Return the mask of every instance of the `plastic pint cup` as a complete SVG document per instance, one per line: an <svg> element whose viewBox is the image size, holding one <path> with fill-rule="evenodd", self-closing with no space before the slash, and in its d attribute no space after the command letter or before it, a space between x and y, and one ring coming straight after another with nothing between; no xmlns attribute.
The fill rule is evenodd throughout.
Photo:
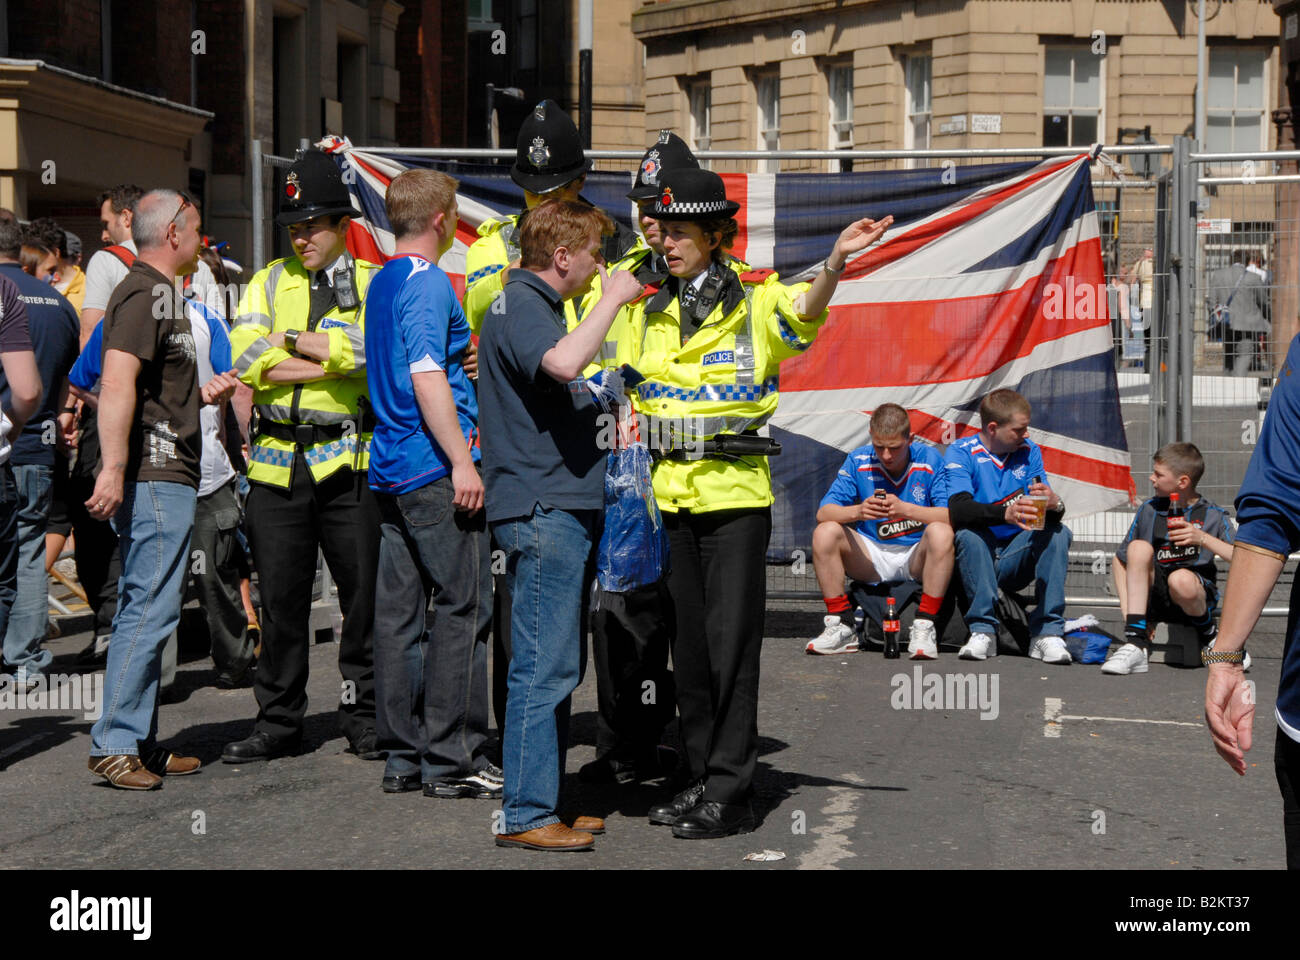
<svg viewBox="0 0 1300 960"><path fill-rule="evenodd" d="M1028 524L1028 528L1034 530L1043 530L1045 526L1048 498L1041 495L1027 495L1022 499L1035 509L1035 514L1033 518Z"/></svg>

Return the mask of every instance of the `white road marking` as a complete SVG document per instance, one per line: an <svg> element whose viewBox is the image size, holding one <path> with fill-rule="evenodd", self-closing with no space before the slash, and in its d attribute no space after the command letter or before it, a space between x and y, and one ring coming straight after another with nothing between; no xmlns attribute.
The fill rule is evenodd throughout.
<svg viewBox="0 0 1300 960"><path fill-rule="evenodd" d="M850 787L838 786L829 789L831 799L820 812L825 821L811 830L818 838L813 849L801 857L798 865L798 869L840 869L834 864L840 860L857 856L849 848L849 833L856 826L857 816L853 811L862 791ZM865 783L859 776L852 774L842 774L841 779L855 783Z"/></svg>
<svg viewBox="0 0 1300 960"><path fill-rule="evenodd" d="M0 752L0 759L7 757L20 751L24 748L49 736L49 733L39 733L25 739L11 746Z"/></svg>
<svg viewBox="0 0 1300 960"><path fill-rule="evenodd" d="M1047 697L1044 703L1044 718L1045 722L1043 730L1044 736L1048 738L1060 738L1061 727L1058 721L1063 707L1063 701L1059 698Z"/></svg>
<svg viewBox="0 0 1300 960"><path fill-rule="evenodd" d="M1202 727L1202 723L1180 721L1084 715L1066 715L1062 713L1063 701L1059 698L1046 697L1044 703L1044 736L1048 738L1059 738L1064 720L1136 723L1156 725L1169 725L1191 727Z"/></svg>
<svg viewBox="0 0 1300 960"><path fill-rule="evenodd" d="M1200 723L1165 720L1159 720L1079 715L1062 715L1059 720L1081 720L1136 723L1166 725L1174 725L1192 727L1201 727L1205 725Z"/></svg>

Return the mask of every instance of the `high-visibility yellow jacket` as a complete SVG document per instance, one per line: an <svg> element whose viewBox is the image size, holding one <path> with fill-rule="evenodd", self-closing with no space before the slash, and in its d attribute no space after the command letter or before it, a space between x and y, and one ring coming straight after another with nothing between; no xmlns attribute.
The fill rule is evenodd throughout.
<svg viewBox="0 0 1300 960"><path fill-rule="evenodd" d="M781 362L808 349L829 312L808 320L799 317L793 302L811 286L806 283L786 285L772 271L752 271L734 259L711 313L684 345L681 338L679 303L668 283L639 304L643 334L640 352L632 364L648 379L637 388L637 411L650 418L650 432L662 437L667 428L690 443L724 433L737 434L760 429L775 411L779 400L779 367ZM769 506L773 501L768 457L747 457L736 461L713 458L658 460L653 471L654 491L661 510L700 512Z"/></svg>
<svg viewBox="0 0 1300 960"><path fill-rule="evenodd" d="M463 308L472 333L476 335L480 333L484 317L503 287L501 273L508 264L519 258L518 213L499 219L489 218L482 222L478 230L479 238L468 249L466 255L466 287Z"/></svg>
<svg viewBox="0 0 1300 960"><path fill-rule="evenodd" d="M479 227L479 239L472 244L466 254L466 290L463 307L472 332L479 335L486 315L503 287L501 275L505 267L519 257L518 214L499 219L486 219ZM632 348L631 334L627 327L631 311L625 308L615 319L600 351L584 371L584 375L591 376L603 367L616 366L628 360L627 352ZM642 238L620 226L603 247L608 269L634 269L642 263L649 251ZM589 291L580 298L564 301L567 329L573 331L600 298L602 289L598 273Z"/></svg>
<svg viewBox="0 0 1300 960"><path fill-rule="evenodd" d="M254 389L254 409L262 420L286 425L311 424L332 428L343 427L339 437L305 445L301 449L314 481L320 481L344 467L367 470L370 434L359 410L366 391L364 337L359 308L345 311L333 305L318 322L313 332L325 333L329 337L330 356L322 365L326 373L339 376L301 384L272 383L265 377L273 367L292 356L287 350L269 345L267 334L293 329L307 332L310 307L310 274L297 257L274 261L253 276L240 302L231 333L232 356L240 379ZM249 460L248 480L288 489L296 443L263 434L255 438ZM355 284L358 301L364 298L369 283L381 266L355 259Z"/></svg>

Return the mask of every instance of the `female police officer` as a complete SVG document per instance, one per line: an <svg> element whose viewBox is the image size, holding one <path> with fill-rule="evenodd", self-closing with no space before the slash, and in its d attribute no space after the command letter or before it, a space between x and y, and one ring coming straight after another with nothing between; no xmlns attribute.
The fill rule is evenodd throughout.
<svg viewBox="0 0 1300 960"><path fill-rule="evenodd" d="M648 379L639 386L638 409L650 419L651 442L665 455L654 466L654 489L669 534L671 562L669 584L676 630L673 657L682 735L692 782L683 792L649 812L650 823L671 825L676 838L711 838L749 831L755 823L749 800L757 753L757 701L765 600L765 557L771 526L770 441L757 434L777 407L779 363L808 349L828 315L827 306L848 257L878 239L893 221L864 219L850 224L838 237L823 270L812 283L782 284L771 270L752 271L728 254L739 227L733 217L740 205L727 199L722 179L711 171L684 168L664 173L653 213L660 219L670 279L641 305L645 321L637 367Z"/></svg>

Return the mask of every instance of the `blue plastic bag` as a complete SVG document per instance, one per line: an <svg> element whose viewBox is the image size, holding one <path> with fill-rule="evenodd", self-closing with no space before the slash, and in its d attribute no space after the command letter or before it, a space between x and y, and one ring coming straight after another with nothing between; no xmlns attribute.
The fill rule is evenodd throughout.
<svg viewBox="0 0 1300 960"><path fill-rule="evenodd" d="M666 531L654 496L651 475L652 462L648 448L643 442L635 441L625 448L612 451L608 456L604 486L605 496L605 519L597 557L597 578L602 589L611 592L625 592L656 583L666 573L668 566L668 544Z"/></svg>

